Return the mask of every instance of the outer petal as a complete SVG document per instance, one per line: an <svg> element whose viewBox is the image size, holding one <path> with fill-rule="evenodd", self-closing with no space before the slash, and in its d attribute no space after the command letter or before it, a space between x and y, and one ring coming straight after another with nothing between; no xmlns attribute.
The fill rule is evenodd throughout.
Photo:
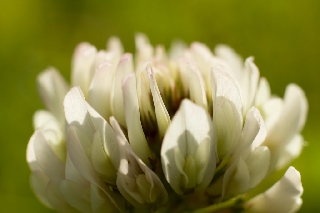
<svg viewBox="0 0 320 213"><path fill-rule="evenodd" d="M46 205L47 207L52 208L52 207L47 197L46 192L46 188L50 180L42 171L37 171L32 173L30 179L30 183L36 195L42 203Z"/></svg>
<svg viewBox="0 0 320 213"><path fill-rule="evenodd" d="M294 212L298 211L302 203L301 197L303 190L301 183L300 174L297 170L292 167L289 167L284 176L276 183L272 187L262 194L255 197L248 201L246 205L246 212L259 213L283 213Z"/></svg>
<svg viewBox="0 0 320 213"><path fill-rule="evenodd" d="M111 108L110 104L113 79L113 75L114 65L107 61L104 61L106 62L100 64L96 70L90 85L88 99L89 104L103 117L108 120L111 115Z"/></svg>
<svg viewBox="0 0 320 213"><path fill-rule="evenodd" d="M37 79L38 87L39 92L42 100L46 107L57 119L62 126L64 125L64 121L65 121L64 117L63 104L64 97L68 91L69 90L69 86L63 77L59 74L57 70L53 68L48 68L48 69L38 75Z"/></svg>
<svg viewBox="0 0 320 213"><path fill-rule="evenodd" d="M201 74L197 67L189 60L185 58L181 58L179 61L180 69L180 74L185 94L189 94L190 95L190 99L207 110L208 106L205 89L206 87L205 83Z"/></svg>
<svg viewBox="0 0 320 213"><path fill-rule="evenodd" d="M68 153L75 167L83 177L87 179L89 182L94 184L98 187L104 192L106 193L110 200L121 212L125 212L124 205L124 200L120 198L118 194L110 190L101 179L88 158L85 153L81 145L75 129L75 127L70 127L68 133Z"/></svg>
<svg viewBox="0 0 320 213"><path fill-rule="evenodd" d="M233 152L236 146L241 133L243 119L242 116L242 103L240 94L238 86L235 81L235 80L228 72L226 68L220 65L216 65L213 69L211 73L212 77L213 111L213 119L216 124L218 139L218 153L219 159Z"/></svg>
<svg viewBox="0 0 320 213"><path fill-rule="evenodd" d="M164 137L161 150L161 160L164 173L167 180L173 189L179 194L183 194L185 190L190 187L200 190L206 187L212 179L215 170L216 160L216 138L213 124L209 115L202 107L196 105L187 99L182 101L179 109L176 113ZM198 155L197 150L202 147L202 143L207 143L205 150L209 152L208 155ZM191 185L187 182L197 180ZM202 157L207 159L198 159Z"/></svg>
<svg viewBox="0 0 320 213"><path fill-rule="evenodd" d="M153 72L151 67L148 67L147 69L148 75L150 82L150 88L153 98L158 127L159 133L160 133L160 137L163 137L167 129L170 124L170 117L161 97L159 89Z"/></svg>
<svg viewBox="0 0 320 213"><path fill-rule="evenodd" d="M128 74L123 80L122 84L124 99L125 113L126 123L128 130L128 138L131 146L133 150L143 161L145 163L149 166L149 158L153 159L154 157L149 147L143 131L140 119L140 113L138 100L135 75L133 74Z"/></svg>
<svg viewBox="0 0 320 213"><path fill-rule="evenodd" d="M120 127L116 120L111 116L111 124L115 131L117 135L119 146L120 153L119 154L121 159L119 169L118 168L117 186L122 195L133 205L136 206L142 204L151 203L164 204L167 200L168 195L161 181L157 175L143 163L143 161L133 152Z"/></svg>
<svg viewBox="0 0 320 213"><path fill-rule="evenodd" d="M72 86L79 86L87 97L88 93L88 92L91 79L90 78L91 69L94 63L97 51L95 47L88 43L80 43L76 48L76 49L73 56L72 65L71 82Z"/></svg>
<svg viewBox="0 0 320 213"><path fill-rule="evenodd" d="M117 67L113 83L113 87L111 95L111 101L110 99L111 104L112 114L123 127L126 127L126 123L124 109L124 104L122 86L122 81L124 77L128 74L133 72L133 66L132 55L130 54L125 54L121 59Z"/></svg>
<svg viewBox="0 0 320 213"><path fill-rule="evenodd" d="M60 185L60 191L65 200L73 207L79 211L85 213L91 213L91 204L89 199L88 201L88 199L90 195L90 188L86 188L74 182L67 180L63 180Z"/></svg>

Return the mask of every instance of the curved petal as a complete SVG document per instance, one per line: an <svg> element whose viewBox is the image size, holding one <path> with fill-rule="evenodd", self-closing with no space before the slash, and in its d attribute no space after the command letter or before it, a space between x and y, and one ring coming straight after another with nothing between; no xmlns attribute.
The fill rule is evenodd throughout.
<svg viewBox="0 0 320 213"><path fill-rule="evenodd" d="M297 212L301 206L302 202L301 196L303 192L303 190L300 177L300 173L293 167L289 167L284 176L276 183L269 189L265 192L255 197L248 201L245 212L252 213L256 212L273 213L278 213Z"/></svg>
<svg viewBox="0 0 320 213"><path fill-rule="evenodd" d="M181 58L179 61L180 73L181 79L183 86L185 94L189 94L191 100L195 102L197 104L201 106L206 110L208 109L208 105L206 95L205 88L206 88L204 80L199 70L198 69L189 59L185 58Z"/></svg>
<svg viewBox="0 0 320 213"><path fill-rule="evenodd" d="M138 100L136 86L136 79L134 74L128 74L123 80L122 84L124 99L125 115L128 132L128 138L131 146L133 150L143 161L145 163L149 166L149 158L153 159L154 157L149 147L144 133L142 127L140 119L140 113Z"/></svg>
<svg viewBox="0 0 320 213"><path fill-rule="evenodd" d="M214 127L209 114L201 107L193 103L187 99L186 99L181 102L179 110L176 113L164 137L161 149L161 160L164 173L167 180L171 186L178 194L182 194L191 188L198 190L204 189L209 184L213 177L216 164L216 137ZM203 150L203 146L206 148L209 153L201 155L197 152L198 149ZM187 183L191 180L193 184Z"/></svg>
<svg viewBox="0 0 320 213"><path fill-rule="evenodd" d="M52 68L48 68L43 72L39 74L37 78L38 90L40 94L42 100L48 110L56 117L59 122L61 126L63 126L65 121L64 117L63 104L64 97L67 93L69 89L69 85L56 69Z"/></svg>
<svg viewBox="0 0 320 213"><path fill-rule="evenodd" d="M91 213L91 205L90 200L86 199L90 196L89 193L90 193L89 188L86 188L74 182L67 180L63 180L60 185L59 187L61 194L68 203L73 207L79 211L85 213Z"/></svg>
<svg viewBox="0 0 320 213"><path fill-rule="evenodd" d="M147 203L154 203L163 204L167 201L168 195L161 181L157 175L134 153L124 135L119 125L115 119L111 116L111 124L115 131L117 135L119 146L120 153L119 154L121 159L120 164L118 171L117 182L117 186L122 195L133 205L136 206Z"/></svg>
<svg viewBox="0 0 320 213"><path fill-rule="evenodd" d="M64 178L64 165L61 161L55 154L48 143L48 142L43 134L40 130L36 130L34 134L30 140L33 140L34 145L33 143L35 157L39 166L44 173L56 184L59 185L62 179L63 181Z"/></svg>
<svg viewBox="0 0 320 213"><path fill-rule="evenodd" d="M46 188L50 180L45 174L44 172L40 171L35 171L37 172L33 172L30 177L30 182L31 186L39 200L46 206L50 208L52 208L52 206L49 201L46 194Z"/></svg>
<svg viewBox="0 0 320 213"><path fill-rule="evenodd" d="M156 117L158 126L158 128L160 135L161 139L163 137L167 129L170 124L170 117L161 97L159 89L153 72L151 67L147 67L148 76L150 81L149 80L150 85L150 89L152 94L155 110Z"/></svg>
<svg viewBox="0 0 320 213"><path fill-rule="evenodd" d="M124 77L128 74L133 72L133 66L132 55L127 53L128 54L123 55L117 67L113 83L113 87L111 95L111 104L112 114L123 127L126 127L126 123L124 109L124 104L122 86L122 81Z"/></svg>
<svg viewBox="0 0 320 213"><path fill-rule="evenodd" d="M112 113L111 112L111 108L110 104L113 79L113 75L114 65L107 61L104 61L106 62L100 64L96 70L93 76L93 78L90 85L88 99L89 104L103 117L108 120Z"/></svg>
<svg viewBox="0 0 320 213"><path fill-rule="evenodd" d="M88 94L88 92L91 79L90 78L91 73L91 69L93 65L97 51L95 47L88 43L84 42L85 43L80 43L76 48L73 57L72 62L71 83L72 86L79 86L85 95L86 97Z"/></svg>

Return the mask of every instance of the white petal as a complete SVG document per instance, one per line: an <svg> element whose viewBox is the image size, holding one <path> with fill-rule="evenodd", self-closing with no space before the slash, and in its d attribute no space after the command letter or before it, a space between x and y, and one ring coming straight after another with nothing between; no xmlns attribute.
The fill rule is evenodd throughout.
<svg viewBox="0 0 320 213"><path fill-rule="evenodd" d="M108 196L112 203L116 206L119 211L124 212L125 212L123 204L123 199L118 197L120 196L118 195L109 188L110 187L106 187L106 184L102 181L97 172L94 168L91 162L87 156L81 145L75 129L75 127L70 127L68 131L68 135L67 146L68 153L75 167L83 177L87 179L89 182L94 184L102 190Z"/></svg>
<svg viewBox="0 0 320 213"><path fill-rule="evenodd" d="M70 158L69 154L67 154L65 170L65 179L69 180L78 184L84 187L88 187L89 185L89 181L83 177L75 167L71 159Z"/></svg>
<svg viewBox="0 0 320 213"><path fill-rule="evenodd" d="M42 100L46 107L57 119L61 125L63 125L65 120L64 118L63 103L64 97L68 91L69 90L69 86L63 77L53 68L48 68L48 69L38 75L37 79L38 89Z"/></svg>
<svg viewBox="0 0 320 213"><path fill-rule="evenodd" d="M149 40L146 35L141 33L137 33L135 36L136 52L136 63L138 68L141 64L143 62L152 58L153 54L153 48L149 41Z"/></svg>
<svg viewBox="0 0 320 213"><path fill-rule="evenodd" d="M241 154L244 154L249 147L253 150L262 144L266 137L267 133L266 127L260 113L258 109L254 107L252 107L248 112L246 118L245 124L242 131L241 136L236 148L235 152L233 153L232 160L236 160Z"/></svg>
<svg viewBox="0 0 320 213"><path fill-rule="evenodd" d="M223 59L230 67L230 70L235 78L237 79L241 79L243 66L243 59L231 48L229 46L220 44L221 45L217 45L215 49L215 52L219 58Z"/></svg>
<svg viewBox="0 0 320 213"><path fill-rule="evenodd" d="M63 178L64 180L64 165L61 161L55 154L48 143L43 134L40 130L37 130L32 137L31 140L33 140L34 145L33 143L35 157L39 166L42 170L54 183L58 185Z"/></svg>
<svg viewBox="0 0 320 213"><path fill-rule="evenodd" d="M78 130L84 134L87 138L92 139L95 132L95 129L91 120L91 116L89 115L85 100L84 101L84 96L82 92L79 87L74 87L68 93L65 97L64 103L65 115L68 124L77 127ZM89 146L91 145L86 145Z"/></svg>
<svg viewBox="0 0 320 213"><path fill-rule="evenodd" d="M34 142L36 138L36 134L34 133L31 137L28 143L27 148L26 155L26 159L30 169L32 172L37 171L42 171L41 167L40 167L38 162L37 161L36 154L35 156Z"/></svg>
<svg viewBox="0 0 320 213"><path fill-rule="evenodd" d="M246 114L253 104L254 99L258 85L259 78L260 74L258 69L256 65L255 65L253 61L253 57L250 57L245 60L245 66L243 72L243 77L241 83L240 81L241 87L242 96L243 104L243 113Z"/></svg>
<svg viewBox="0 0 320 213"><path fill-rule="evenodd" d="M245 160L246 163L249 170L250 176L250 188L252 188L259 184L263 179L266 175L268 171L270 162L270 152L268 148L264 146L260 146L251 153L250 154Z"/></svg>
<svg viewBox="0 0 320 213"><path fill-rule="evenodd" d="M130 54L126 54L124 55L123 55L117 67L113 83L113 87L111 95L111 104L112 114L123 127L126 127L125 115L124 110L124 104L122 88L122 81L124 77L128 74L133 72L133 66L132 55Z"/></svg>
<svg viewBox="0 0 320 213"><path fill-rule="evenodd" d="M231 101L239 112L236 114L240 114L239 115L242 120L242 101L241 99L239 86L236 81L235 78L231 76L228 70L224 66L220 65L216 65L213 69L212 74L213 81L213 85L216 89L216 97L220 97L221 96ZM215 102L214 98L213 101Z"/></svg>
<svg viewBox="0 0 320 213"><path fill-rule="evenodd" d="M148 62L143 63L138 69L136 73L136 92L140 109L141 117L143 123L150 124L150 125L155 121L155 117L154 106L152 102L151 95L150 86L148 76L146 70L147 67L151 65L151 61L146 61Z"/></svg>
<svg viewBox="0 0 320 213"><path fill-rule="evenodd" d="M57 185L52 181L48 183L46 190L46 194L50 203L54 209L60 212L67 213L78 213L78 211L68 204L64 198L63 197L61 193L58 185Z"/></svg>
<svg viewBox="0 0 320 213"><path fill-rule="evenodd" d="M35 171L37 172L33 172L30 177L30 183L36 195L41 202L45 205L50 208L53 208L48 200L46 193L46 188L50 180L44 173L40 171Z"/></svg>
<svg viewBox="0 0 320 213"><path fill-rule="evenodd" d="M90 85L88 100L89 104L103 117L108 120L111 115L111 107L110 103L111 99L111 95L113 79L113 71L114 67L110 62L106 61L104 63L100 64L98 68L96 70Z"/></svg>
<svg viewBox="0 0 320 213"><path fill-rule="evenodd" d="M79 211L84 213L88 213L92 212L91 209L90 201L85 198L91 195L89 195L90 191L89 192L90 188L86 188L74 182L67 180L63 180L60 185L59 189L60 189L61 194L68 203L73 207Z"/></svg>
<svg viewBox="0 0 320 213"><path fill-rule="evenodd" d="M291 139L295 134L299 132L304 125L306 119L307 109L307 102L304 94L302 90L297 86L293 84L287 86L284 99L284 103L283 107L282 112L277 122L273 127L273 128L268 131L268 136L267 140L278 141L284 143Z"/></svg>
<svg viewBox="0 0 320 213"><path fill-rule="evenodd" d="M272 213L281 213L294 212L298 211L302 203L301 197L303 190L301 183L300 174L297 170L292 167L290 167L282 178L269 189L265 192L259 195L248 201L246 208L246 212L251 213L255 212Z"/></svg>
<svg viewBox="0 0 320 213"><path fill-rule="evenodd" d="M164 204L167 200L168 195L161 181L157 175L134 153L124 135L119 125L115 119L112 116L110 120L112 126L116 132L119 145L120 154L119 154L121 159L119 169L118 168L117 186L122 195L133 205L135 206L146 203L155 203Z"/></svg>
<svg viewBox="0 0 320 213"><path fill-rule="evenodd" d="M164 137L161 149L161 160L164 173L167 180L171 186L178 194L182 194L185 189L181 186L182 178L179 166L176 162L176 148L180 152L183 158L192 157L199 165L203 165L205 169L201 168L197 168L197 171L194 171L195 173L203 175L203 179L201 183L198 183L195 189L200 190L206 187L210 182L214 174L216 162L216 141L213 123L208 113L201 107L193 103L187 99L186 99L181 102L180 107L173 118L172 122L167 131ZM209 155L208 164L200 163L204 159L196 159L200 156L196 151L202 143L208 140L210 141L209 150Z"/></svg>
<svg viewBox="0 0 320 213"><path fill-rule="evenodd" d="M250 175L249 170L246 163L245 162L241 156L236 162L235 162L226 170L223 181L222 198L243 193L247 191L250 187Z"/></svg>
<svg viewBox="0 0 320 213"><path fill-rule="evenodd" d="M147 70L150 82L150 88L153 98L153 99L155 110L157 120L158 128L160 135L161 139L164 136L165 132L170 124L170 117L164 104L155 78L151 67L148 67Z"/></svg>
<svg viewBox="0 0 320 213"><path fill-rule="evenodd" d="M282 150L276 165L276 169L280 169L287 165L293 160L299 156L302 150L304 144L304 140L302 136L303 135L298 134L296 135L295 135L291 141L287 144L286 145L283 150Z"/></svg>
<svg viewBox="0 0 320 213"><path fill-rule="evenodd" d="M76 48L73 57L72 61L72 65L71 82L72 86L79 86L85 95L86 97L88 94L88 92L91 79L90 78L90 72L94 62L97 51L95 47L88 43L80 43Z"/></svg>
<svg viewBox="0 0 320 213"><path fill-rule="evenodd" d="M101 136L98 131L97 131L94 136L92 147L92 162L94 167L100 174L104 182L107 182L111 184L115 184L117 173L117 171L114 166L108 155L107 156L103 148L103 143L101 140Z"/></svg>
<svg viewBox="0 0 320 213"><path fill-rule="evenodd" d="M258 107L260 106L268 100L269 100L271 95L270 86L266 78L262 77L261 76L259 83L258 89L257 89L255 97L255 101L254 105Z"/></svg>
<svg viewBox="0 0 320 213"><path fill-rule="evenodd" d="M202 77L200 72L197 67L193 64L192 65L191 61L185 58L181 58L179 61L180 71L181 78L185 93L190 95L190 99L207 110L208 108L206 94L205 90L206 86L203 77Z"/></svg>
<svg viewBox="0 0 320 213"><path fill-rule="evenodd" d="M153 155L150 150L146 139L143 131L140 119L140 113L138 99L136 89L136 80L134 74L129 74L123 79L123 83L122 87L123 91L124 99L125 115L128 132L128 136L130 145L135 153L148 165L149 163L149 158L153 159Z"/></svg>
<svg viewBox="0 0 320 213"><path fill-rule="evenodd" d="M68 134L67 147L68 153L75 167L83 177L84 177L89 181L103 188L104 188L104 184L98 175L89 159L88 158L79 140L78 135L76 128L72 126L68 130Z"/></svg>
<svg viewBox="0 0 320 213"><path fill-rule="evenodd" d="M107 51L113 55L112 58L112 63L117 64L119 61L124 52L124 50L120 40L118 37L110 37L107 44Z"/></svg>
<svg viewBox="0 0 320 213"><path fill-rule="evenodd" d="M118 212L118 210L110 200L108 196L99 188L93 184L92 183L90 188L91 190L90 198L91 196L91 206L94 213L114 213Z"/></svg>

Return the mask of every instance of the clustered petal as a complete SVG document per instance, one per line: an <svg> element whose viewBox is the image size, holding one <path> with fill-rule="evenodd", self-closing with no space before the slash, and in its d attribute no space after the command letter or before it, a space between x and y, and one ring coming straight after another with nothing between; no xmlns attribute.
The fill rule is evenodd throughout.
<svg viewBox="0 0 320 213"><path fill-rule="evenodd" d="M261 76L252 56L244 60L229 47L225 45L218 45L213 53L205 44L193 42L189 47L180 41L173 44L167 55L163 45L153 47L145 35L136 34L136 55L125 53L119 38L111 37L105 50L98 50L89 43L82 43L77 46L72 61L71 84L67 83L55 68L49 68L40 74L37 80L40 96L47 110L38 110L33 117L35 131L29 141L27 149L27 161L32 172L30 178L31 186L41 202L48 207L60 212L154 212L158 210L166 212L212 212L223 209L233 212L297 212L302 203L301 196L303 191L299 173L291 166L282 178L269 189L247 201L249 191L257 187L270 174L286 166L300 154L304 141L300 133L306 121L308 106L304 93L296 84L290 84L287 88L283 99L272 95L268 81Z"/></svg>

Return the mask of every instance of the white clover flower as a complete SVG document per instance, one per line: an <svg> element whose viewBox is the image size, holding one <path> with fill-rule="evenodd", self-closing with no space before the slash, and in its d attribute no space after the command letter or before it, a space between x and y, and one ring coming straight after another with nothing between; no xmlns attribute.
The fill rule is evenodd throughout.
<svg viewBox="0 0 320 213"><path fill-rule="evenodd" d="M307 111L307 102L303 91L293 83L287 87L284 99L272 96L267 79L259 77L259 71L251 56L244 61L230 48L223 45L217 46L214 54L203 44L195 42L188 47L180 42L174 43L167 55L163 46L152 47L145 35L139 33L136 37L136 55L125 53L118 38L110 38L107 50L97 51L95 47L87 43L80 43L75 51L72 62L71 87L54 68L49 68L38 76L38 84L40 95L47 109L36 112L33 119L35 131L29 142L27 149L27 159L31 172L31 185L38 198L47 206L60 212L188 212L202 213L219 211L223 209L229 212L296 212L302 204L301 195L303 191L299 174L293 167L289 168L283 178L268 190L247 201L246 194L269 174L287 165L300 154L303 144L303 139L300 133L305 123Z"/></svg>

